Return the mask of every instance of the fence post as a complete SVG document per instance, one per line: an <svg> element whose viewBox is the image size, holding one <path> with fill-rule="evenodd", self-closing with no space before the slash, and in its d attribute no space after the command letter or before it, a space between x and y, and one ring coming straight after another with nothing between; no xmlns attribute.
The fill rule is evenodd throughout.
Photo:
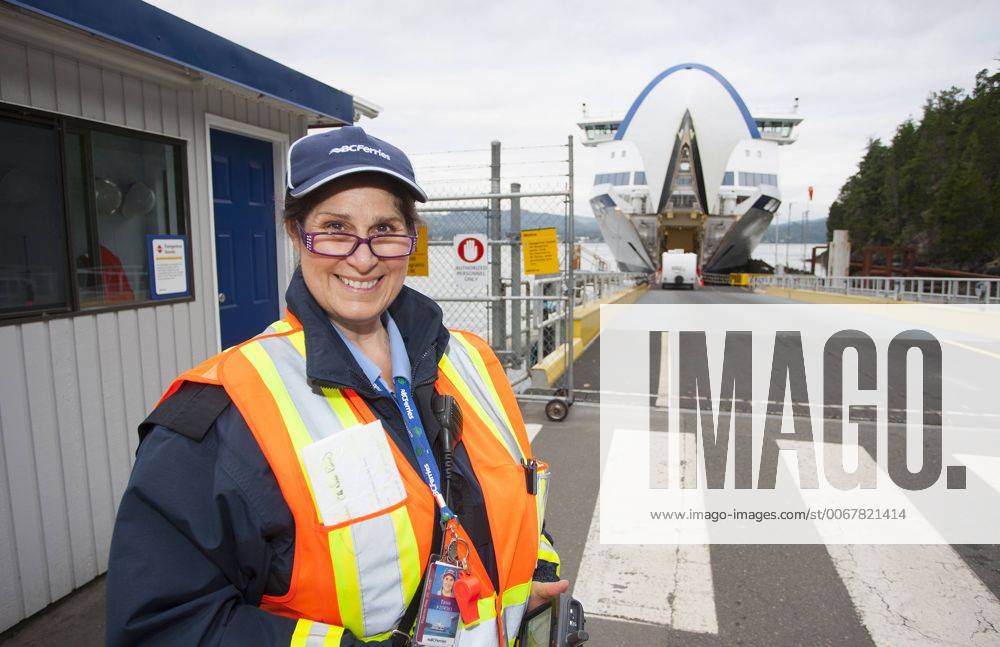
<svg viewBox="0 0 1000 647"><path fill-rule="evenodd" d="M511 349L516 362L521 360L522 350L521 312L522 306L520 299L521 293L521 242L520 238L521 226L521 210L519 197L512 197L510 203L510 244L511 290ZM519 193L521 188L520 183L512 183L510 189L511 193Z"/></svg>
<svg viewBox="0 0 1000 647"><path fill-rule="evenodd" d="M574 399L573 392L574 380L573 371L574 361L573 357L574 329L575 284L573 250L575 239L574 222L575 218L574 209L574 139L571 134L567 139L568 155L567 215L566 236L566 247L567 281L569 288L569 296L566 322L568 339L566 381L567 399L571 404Z"/></svg>
<svg viewBox="0 0 1000 647"><path fill-rule="evenodd" d="M488 237L490 241L490 261L491 279L490 296L495 297L500 297L502 292L502 280L501 249L499 241L501 236L501 214L499 198L491 198L490 203ZM491 345L498 352L506 349L505 318L505 304L503 300L495 300L490 302L492 313L491 321L492 335ZM491 141L491 175L490 188L492 194L499 194L501 189L500 184L501 141Z"/></svg>

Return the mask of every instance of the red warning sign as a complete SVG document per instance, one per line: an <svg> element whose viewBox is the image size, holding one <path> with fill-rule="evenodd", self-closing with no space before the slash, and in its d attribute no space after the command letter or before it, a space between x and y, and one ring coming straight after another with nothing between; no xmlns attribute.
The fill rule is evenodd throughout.
<svg viewBox="0 0 1000 647"><path fill-rule="evenodd" d="M486 255L487 237L482 234L458 234L453 239L453 246L455 262L455 269L454 276L456 284L466 292L481 294L487 292L487 275L488 269Z"/></svg>
<svg viewBox="0 0 1000 647"><path fill-rule="evenodd" d="M456 251L460 259L468 263L476 263L481 261L485 254L485 246L479 238L471 236L467 236L459 240L455 245Z"/></svg>

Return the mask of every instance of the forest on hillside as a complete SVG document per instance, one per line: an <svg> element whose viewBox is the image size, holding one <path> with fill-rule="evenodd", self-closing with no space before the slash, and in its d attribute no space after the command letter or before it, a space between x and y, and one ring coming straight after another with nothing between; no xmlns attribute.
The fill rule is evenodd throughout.
<svg viewBox="0 0 1000 647"><path fill-rule="evenodd" d="M957 87L933 93L925 103L920 121L908 120L899 125L889 144L871 138L856 173L845 182L829 212L827 230L848 229L855 257L867 245L914 246L919 264L1000 275L1000 73L983 70L978 73L971 93Z"/></svg>

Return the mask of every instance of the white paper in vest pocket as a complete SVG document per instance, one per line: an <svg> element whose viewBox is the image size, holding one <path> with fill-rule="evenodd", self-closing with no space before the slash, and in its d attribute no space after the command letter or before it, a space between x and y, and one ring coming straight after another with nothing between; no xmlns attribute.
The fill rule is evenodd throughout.
<svg viewBox="0 0 1000 647"><path fill-rule="evenodd" d="M374 421L368 424L351 427L302 448L301 456L306 468L323 525L334 525L371 514L397 504L405 499L406 492L380 421Z"/></svg>

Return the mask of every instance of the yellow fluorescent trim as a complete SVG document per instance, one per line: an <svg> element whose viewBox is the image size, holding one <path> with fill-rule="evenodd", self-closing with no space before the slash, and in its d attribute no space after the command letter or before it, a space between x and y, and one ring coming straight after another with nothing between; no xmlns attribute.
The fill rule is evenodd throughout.
<svg viewBox="0 0 1000 647"><path fill-rule="evenodd" d="M313 442L292 400L271 359L259 343L250 343L242 346L240 350L256 370L277 404L279 411L295 450L296 456L315 505L315 499L312 489L311 482L301 458L301 449Z"/></svg>
<svg viewBox="0 0 1000 647"><path fill-rule="evenodd" d="M340 647L344 632L344 628L337 626L329 626L324 638L323 647Z"/></svg>
<svg viewBox="0 0 1000 647"><path fill-rule="evenodd" d="M502 435L496 427L489 415L483 409L480 403L473 395L458 373L453 364L447 356L443 354L439 367L448 379L453 383L463 396L471 405L475 413L487 427L501 445L511 452ZM518 457L512 453L512 457L517 461Z"/></svg>
<svg viewBox="0 0 1000 647"><path fill-rule="evenodd" d="M284 333L290 331L292 328L288 322L284 320L280 320L275 322L271 326L272 330L276 333Z"/></svg>
<svg viewBox="0 0 1000 647"><path fill-rule="evenodd" d="M421 576L421 570L418 546L412 524L405 505L394 510L390 514L394 528L399 555L402 578L402 590L404 603L408 605L412 597L416 594Z"/></svg>
<svg viewBox="0 0 1000 647"><path fill-rule="evenodd" d="M467 625L460 620L460 625L464 628L475 628L481 631L488 631L493 623L489 621L495 620L497 616L496 605L497 596L493 595L486 598L481 598L477 603L479 614L479 620L475 623L471 625ZM493 629L495 632L495 625Z"/></svg>
<svg viewBox="0 0 1000 647"><path fill-rule="evenodd" d="M321 390L325 397L329 405L342 424L345 429L362 423L351 408L347 400L338 389L330 387L322 387Z"/></svg>
<svg viewBox="0 0 1000 647"><path fill-rule="evenodd" d="M312 621L300 619L297 622L290 641L290 647L306 647L307 643L313 623Z"/></svg>
<svg viewBox="0 0 1000 647"><path fill-rule="evenodd" d="M561 565L561 561L558 555L551 546L540 544L538 552L538 559L560 566Z"/></svg>
<svg viewBox="0 0 1000 647"><path fill-rule="evenodd" d="M347 526L328 532L328 539L335 580L336 591L342 624L356 636L365 636L364 622L361 599L360 584L359 580L351 527Z"/></svg>
<svg viewBox="0 0 1000 647"><path fill-rule="evenodd" d="M360 424L360 421L354 413L346 399L338 389L327 387L322 387L322 391L329 405L345 428ZM306 354L304 340L304 333L300 331L286 337L300 355L305 358Z"/></svg>
<svg viewBox="0 0 1000 647"><path fill-rule="evenodd" d="M460 333L452 333L452 337L457 339L466 351L483 380L487 386L494 400L495 408L500 412L503 419L509 429L513 430L513 427L493 382L489 375L488 370L481 356L476 348Z"/></svg>
<svg viewBox="0 0 1000 647"><path fill-rule="evenodd" d="M531 587L531 581L508 588L503 594L502 599L502 605L504 608L523 604L529 599Z"/></svg>
<svg viewBox="0 0 1000 647"><path fill-rule="evenodd" d="M392 630L375 635L364 637L362 640L367 643L368 642L382 642L388 640L392 635Z"/></svg>

